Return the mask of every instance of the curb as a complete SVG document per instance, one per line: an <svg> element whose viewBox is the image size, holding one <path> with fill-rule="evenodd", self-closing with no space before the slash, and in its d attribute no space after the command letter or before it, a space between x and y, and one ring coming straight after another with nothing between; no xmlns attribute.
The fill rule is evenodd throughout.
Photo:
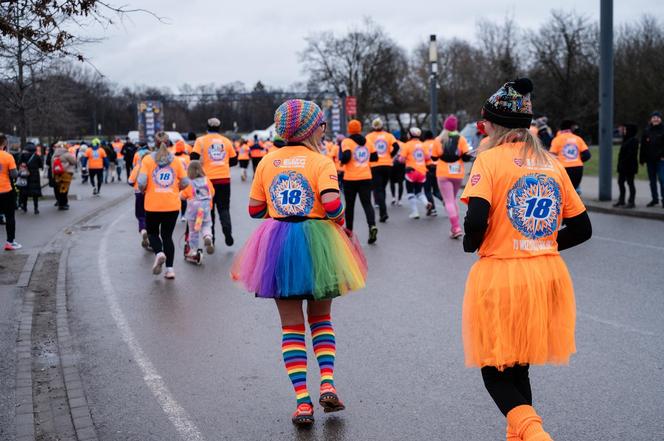
<svg viewBox="0 0 664 441"><path fill-rule="evenodd" d="M26 291L23 298L23 302L20 315L20 321L17 342L16 396L16 406L15 417L16 437L17 441L35 440L34 423L33 390L32 387L32 341L31 337L32 329L32 321L34 306L34 293L30 291ZM38 253L35 253L35 261Z"/></svg>
<svg viewBox="0 0 664 441"><path fill-rule="evenodd" d="M67 267L70 247L66 246L61 255L59 263L56 290L56 312L57 339L61 366L69 408L77 439L83 441L94 441L98 439L95 430L86 396L83 388L83 384L76 363L78 358L73 349L73 345L68 322L66 282L67 278Z"/></svg>
<svg viewBox="0 0 664 441"><path fill-rule="evenodd" d="M664 221L664 210L660 213L653 211L647 211L636 209L618 209L601 205L595 201L591 201L583 200L584 204L589 212L596 212L606 214L622 216L627 217L631 217L654 220Z"/></svg>
<svg viewBox="0 0 664 441"><path fill-rule="evenodd" d="M38 251L33 251L35 252L30 253L22 270L18 280L15 287L21 288L25 288L29 285L30 279L36 263L39 253Z"/></svg>

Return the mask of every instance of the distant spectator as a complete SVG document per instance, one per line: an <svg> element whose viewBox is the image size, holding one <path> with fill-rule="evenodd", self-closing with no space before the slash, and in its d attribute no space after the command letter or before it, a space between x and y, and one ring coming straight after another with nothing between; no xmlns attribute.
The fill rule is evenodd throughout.
<svg viewBox="0 0 664 441"><path fill-rule="evenodd" d="M33 200L34 214L39 215L39 199L42 195L41 188L41 180L40 171L44 167L43 158L38 154L36 145L28 141L21 153L18 163L18 171L17 186L19 189L19 204L22 211L27 213L27 202L30 197Z"/></svg>
<svg viewBox="0 0 664 441"><path fill-rule="evenodd" d="M619 152L617 168L618 175L619 195L619 200L612 206L617 207L634 208L636 191L634 181L635 176L638 171L638 151L639 143L637 137L637 126L633 124L624 124L619 129L623 139ZM629 187L630 192L628 202L625 205L625 182Z"/></svg>
<svg viewBox="0 0 664 441"><path fill-rule="evenodd" d="M136 153L137 149L136 145L131 142L130 138L127 137L125 142L121 150L121 153L124 158L125 167L127 179L129 179L131 172L133 168L134 156Z"/></svg>
<svg viewBox="0 0 664 441"><path fill-rule="evenodd" d="M7 139L5 135L0 135L0 211L4 218L6 233L6 243L3 250L9 251L20 249L22 246L15 241L15 209L16 195L12 184L17 178L17 170L16 163L13 156L5 151L7 147Z"/></svg>
<svg viewBox="0 0 664 441"><path fill-rule="evenodd" d="M662 123L662 115L658 110L651 114L649 125L645 129L641 141L641 146L640 161L641 165L646 165L649 179L652 199L647 205L647 207L652 207L658 204L660 201L657 188L657 181L659 181L663 208L664 206L664 126Z"/></svg>

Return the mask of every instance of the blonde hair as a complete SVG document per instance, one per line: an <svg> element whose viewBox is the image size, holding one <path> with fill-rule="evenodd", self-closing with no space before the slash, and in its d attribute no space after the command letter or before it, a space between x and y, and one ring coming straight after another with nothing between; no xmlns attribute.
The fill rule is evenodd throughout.
<svg viewBox="0 0 664 441"><path fill-rule="evenodd" d="M168 145L169 137L165 132L161 131L155 134L155 144L157 148L155 155L155 162L159 163L166 159L170 153L168 150Z"/></svg>
<svg viewBox="0 0 664 441"><path fill-rule="evenodd" d="M313 133L312 135L305 139L299 142L310 150L320 153L320 143L316 143L315 136Z"/></svg>
<svg viewBox="0 0 664 441"><path fill-rule="evenodd" d="M488 150L506 143L511 143L522 142L523 146L521 152L521 159L524 160L528 157L532 157L537 165L547 165L551 164L551 156L547 150L543 147L539 138L533 135L528 128L507 128L493 123L494 132L489 138L482 150Z"/></svg>
<svg viewBox="0 0 664 441"><path fill-rule="evenodd" d="M197 178L206 176L201 163L199 160L192 160L188 166L187 171L188 178L192 180Z"/></svg>

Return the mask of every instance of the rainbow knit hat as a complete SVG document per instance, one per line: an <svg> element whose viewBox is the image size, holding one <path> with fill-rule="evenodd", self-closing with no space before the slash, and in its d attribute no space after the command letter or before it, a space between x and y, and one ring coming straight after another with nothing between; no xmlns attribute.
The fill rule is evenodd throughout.
<svg viewBox="0 0 664 441"><path fill-rule="evenodd" d="M275 125L275 130L278 136L288 142L298 142L307 139L319 126L324 118L323 113L317 104L311 101L307 101L299 99L293 99L285 102L278 107L274 115Z"/></svg>

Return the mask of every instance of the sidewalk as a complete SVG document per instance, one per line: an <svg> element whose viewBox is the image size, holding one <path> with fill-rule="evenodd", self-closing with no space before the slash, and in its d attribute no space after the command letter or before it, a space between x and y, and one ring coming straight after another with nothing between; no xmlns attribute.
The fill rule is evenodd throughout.
<svg viewBox="0 0 664 441"><path fill-rule="evenodd" d="M645 206L651 201L649 182L642 180L635 180L636 190L635 209L615 208L611 206L617 201L619 192L617 179L613 177L612 190L612 201L599 201L598 197L599 193L599 178L595 176L584 176L581 184L582 198L588 210L603 213L652 219L664 221L664 209L661 203L654 207L649 208Z"/></svg>

